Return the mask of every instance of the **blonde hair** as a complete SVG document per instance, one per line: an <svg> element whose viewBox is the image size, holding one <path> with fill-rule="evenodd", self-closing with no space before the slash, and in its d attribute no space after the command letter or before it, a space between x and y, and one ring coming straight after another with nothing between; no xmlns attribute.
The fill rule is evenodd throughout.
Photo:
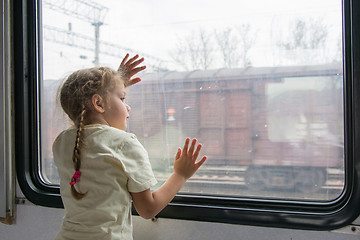
<svg viewBox="0 0 360 240"><path fill-rule="evenodd" d="M91 98L94 94L98 94L106 99L107 94L116 86L116 77L122 79L123 74L120 72L107 67L96 67L92 68L79 70L71 74L62 85L59 93L59 97L62 108L72 121L77 128L77 132L76 137L72 160L74 165L75 172L79 172L81 165L81 149L83 145L83 129L88 116L91 102ZM76 190L74 185L77 181L74 174L71 180L71 193L74 198L78 200L83 198L87 193L81 193Z"/></svg>

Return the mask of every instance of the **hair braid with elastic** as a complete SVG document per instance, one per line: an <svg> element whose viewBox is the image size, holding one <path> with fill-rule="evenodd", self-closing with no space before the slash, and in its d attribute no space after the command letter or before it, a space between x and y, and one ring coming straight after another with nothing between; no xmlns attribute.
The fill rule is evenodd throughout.
<svg viewBox="0 0 360 240"><path fill-rule="evenodd" d="M82 132L84 127L84 118L86 111L85 105L83 104L77 131L74 149L73 154L73 162L75 171L80 171L81 163L81 156L80 154L81 150L80 150L83 143L83 136ZM74 198L79 200L83 198L87 193L81 193L76 190L74 186L75 185L71 185L71 193ZM71 179L71 181L75 181L75 179Z"/></svg>

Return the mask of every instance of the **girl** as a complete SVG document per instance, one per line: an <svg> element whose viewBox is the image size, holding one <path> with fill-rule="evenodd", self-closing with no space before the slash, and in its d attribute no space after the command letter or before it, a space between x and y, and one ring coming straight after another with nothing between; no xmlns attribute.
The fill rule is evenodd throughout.
<svg viewBox="0 0 360 240"><path fill-rule="evenodd" d="M146 219L154 217L171 201L184 184L206 160L206 155L197 161L202 146L195 140L186 139L183 149L179 148L175 157L173 173L160 188L153 192L149 189L157 183L151 168L147 153L134 134L125 132L131 107L125 103L127 87L140 81L140 78L131 78L146 67L137 67L144 60L136 56L128 60L128 53L117 71L104 67L99 67L80 70L71 74L63 84L60 91L60 102L63 109L76 126L64 131L57 137L53 145L54 160L57 166L60 178L60 189L65 211L65 215L61 230L55 239L132 239L131 204L132 200L139 215Z"/></svg>

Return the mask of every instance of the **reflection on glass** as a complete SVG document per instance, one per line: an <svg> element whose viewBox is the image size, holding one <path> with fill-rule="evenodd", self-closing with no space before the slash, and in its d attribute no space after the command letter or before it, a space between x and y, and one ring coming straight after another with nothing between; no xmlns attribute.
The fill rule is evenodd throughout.
<svg viewBox="0 0 360 240"><path fill-rule="evenodd" d="M177 148L181 147L186 137L197 137L204 147L202 153L209 157L207 162L183 188L183 193L223 196L318 200L332 200L339 196L344 186L343 119L343 106L342 99L343 83L341 49L341 7L339 1L307 1L289 6L282 1L265 1L262 5L239 1L214 2L210 1L180 2L177 8L172 7L177 3L162 1L133 1L125 4L110 0L84 3L74 0L69 0L61 5L57 1L43 0L44 77L42 95L42 176L46 182L57 184L58 179L52 159L51 146L56 135L69 124L55 100L58 85L66 75L77 69L99 64L115 68L126 52L143 55L148 68L142 76L143 81L129 89L128 101L132 109L128 130L135 133L148 151L154 171L160 183L172 172L172 164ZM75 14L82 4L100 15L95 19L85 18ZM136 8L138 18L129 17Z"/></svg>

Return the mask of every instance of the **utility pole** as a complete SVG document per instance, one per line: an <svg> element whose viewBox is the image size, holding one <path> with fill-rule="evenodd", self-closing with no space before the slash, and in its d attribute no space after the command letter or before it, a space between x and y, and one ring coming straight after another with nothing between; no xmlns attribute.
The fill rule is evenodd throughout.
<svg viewBox="0 0 360 240"><path fill-rule="evenodd" d="M104 24L102 22L98 22L96 23L92 23L92 24L95 28L95 53L94 64L95 66L99 66L99 58L100 46L99 41L100 35L99 37L100 33L100 26Z"/></svg>

